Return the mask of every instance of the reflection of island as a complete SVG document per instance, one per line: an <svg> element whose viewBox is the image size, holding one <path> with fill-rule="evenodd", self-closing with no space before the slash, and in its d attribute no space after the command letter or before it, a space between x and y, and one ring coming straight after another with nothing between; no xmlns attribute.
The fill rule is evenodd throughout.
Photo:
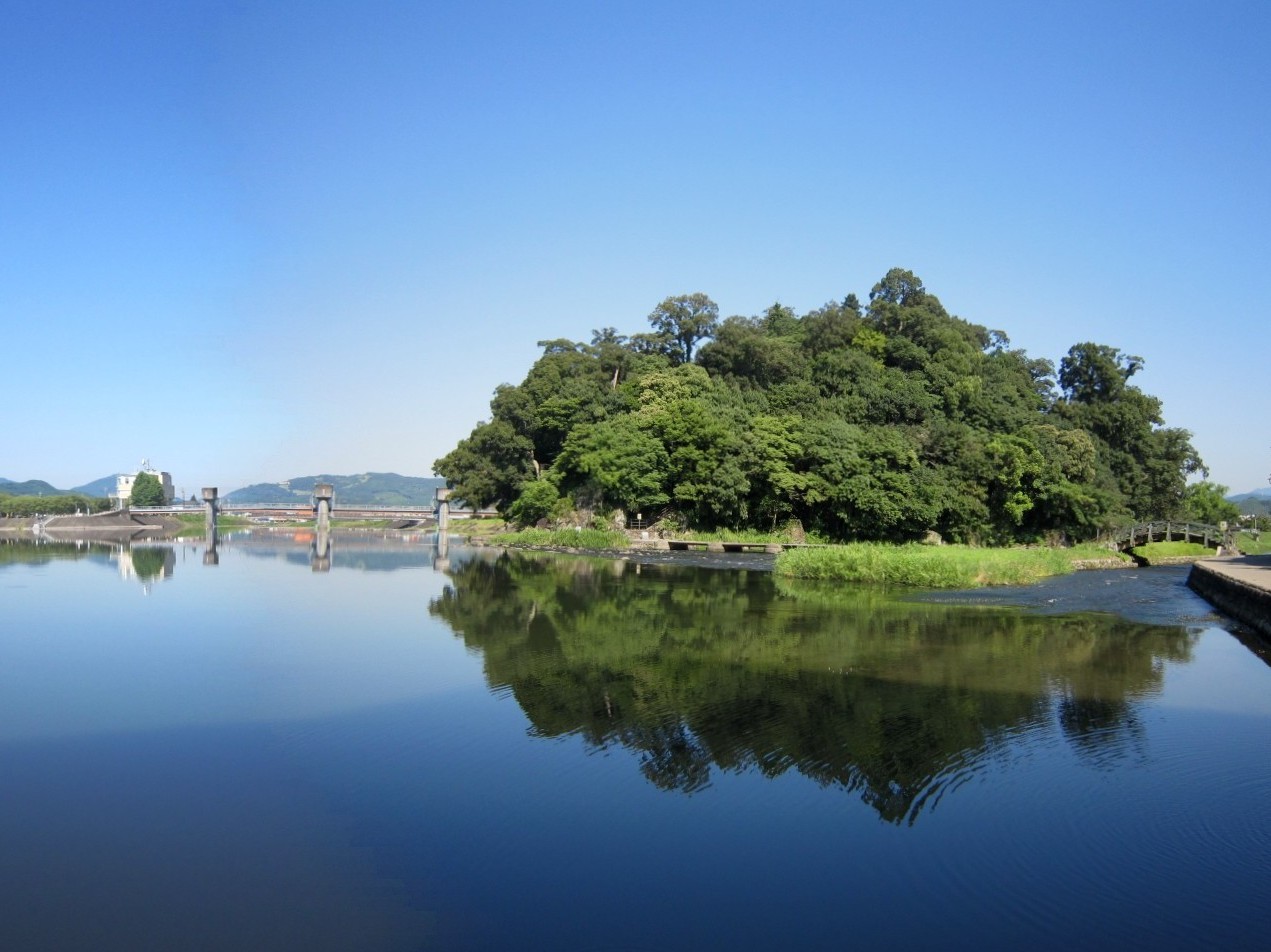
<svg viewBox="0 0 1271 952"><path fill-rule="evenodd" d="M1184 629L1141 626L1103 615L1040 617L1020 612L898 602L876 592L780 591L770 575L507 554L453 566L447 591L429 606L472 646L482 649L491 686L509 686L540 736L579 733L597 749L616 743L638 752L645 775L661 788L692 792L708 784L711 771L756 769L772 777L790 770L857 794L891 822L913 821L946 790L974 774L992 757L1011 756L1018 735L1058 728L1081 756L1094 766L1142 749L1134 701L1160 688L1163 660L1186 660L1193 638Z"/></svg>

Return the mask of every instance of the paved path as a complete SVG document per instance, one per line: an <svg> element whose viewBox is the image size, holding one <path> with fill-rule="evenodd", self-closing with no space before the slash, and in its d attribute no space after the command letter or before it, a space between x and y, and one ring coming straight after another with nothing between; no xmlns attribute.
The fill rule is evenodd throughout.
<svg viewBox="0 0 1271 952"><path fill-rule="evenodd" d="M1188 579L1188 585L1217 608L1267 638L1271 638L1271 555L1203 559L1195 563Z"/></svg>

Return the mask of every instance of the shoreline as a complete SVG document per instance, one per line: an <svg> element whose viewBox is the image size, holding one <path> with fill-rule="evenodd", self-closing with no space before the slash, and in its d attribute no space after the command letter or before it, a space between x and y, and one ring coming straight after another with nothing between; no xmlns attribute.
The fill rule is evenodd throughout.
<svg viewBox="0 0 1271 952"><path fill-rule="evenodd" d="M1194 564L1187 580L1187 586L1220 611L1263 638L1271 641L1271 555L1204 559Z"/></svg>

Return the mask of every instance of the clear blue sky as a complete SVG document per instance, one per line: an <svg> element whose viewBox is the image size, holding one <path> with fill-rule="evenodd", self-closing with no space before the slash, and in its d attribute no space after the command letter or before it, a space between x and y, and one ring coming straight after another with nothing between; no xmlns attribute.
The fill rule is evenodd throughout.
<svg viewBox="0 0 1271 952"><path fill-rule="evenodd" d="M594 328L647 331L646 315L666 295L705 291L725 314L755 314L778 299L800 312L869 288L893 265L913 270L954 314L1005 332L1030 355L1058 361L1072 344L1091 339L1145 358L1138 385L1163 399L1167 424L1189 429L1214 478L1240 492L1264 486L1271 467L1271 240L1271 5L1264 2L661 2L129 2L0 0L0 300L5 352L0 476L71 486L151 460L188 493L317 473L388 471L421 476L483 417L496 385L521 382L543 339L589 340Z"/></svg>

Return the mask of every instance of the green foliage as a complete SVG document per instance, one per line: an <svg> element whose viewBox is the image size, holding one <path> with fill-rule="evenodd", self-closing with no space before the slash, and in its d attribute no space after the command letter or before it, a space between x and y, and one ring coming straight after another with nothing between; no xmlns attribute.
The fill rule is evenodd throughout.
<svg viewBox="0 0 1271 952"><path fill-rule="evenodd" d="M143 471L137 474L134 480L129 501L129 506L142 507L162 506L166 503L162 484L159 477L147 472Z"/></svg>
<svg viewBox="0 0 1271 952"><path fill-rule="evenodd" d="M1107 484L1115 488L1128 515L1135 519L1175 518L1181 513L1187 477L1206 470L1186 431L1163 427L1160 402L1127 382L1144 365L1141 358L1130 356L1105 345L1085 343L1074 346L1060 364L1059 379L1065 397L1055 407L1058 416L1090 434L1098 445L1098 463Z"/></svg>
<svg viewBox="0 0 1271 952"><path fill-rule="evenodd" d="M621 532L581 527L572 529L525 529L517 532L494 535L491 539L496 544L519 547L536 547L606 551L626 548L628 541L626 535Z"/></svg>
<svg viewBox="0 0 1271 952"><path fill-rule="evenodd" d="M1241 515L1239 506L1225 498L1229 491L1228 487L1207 481L1202 481L1185 487L1183 498L1183 516L1189 520L1218 526L1221 522L1237 523Z"/></svg>
<svg viewBox="0 0 1271 952"><path fill-rule="evenodd" d="M492 418L435 465L464 501L508 511L527 483L544 476L574 508L619 508L650 513L697 530L767 530L792 519L824 538L908 542L932 530L955 542L1003 544L1053 538L1082 539L1135 519L1177 517L1186 508L1186 477L1204 469L1185 431L1164 427L1160 402L1129 383L1143 361L1101 344L1074 345L1056 373L1052 363L1010 348L1006 334L953 317L914 273L893 268L873 287L866 307L852 294L800 316L778 303L756 316L733 316L719 323L716 305L702 294L667 298L650 314L651 333L624 336L610 326L594 332L590 345L563 340L541 341L543 352L519 385L500 385L491 404Z"/></svg>
<svg viewBox="0 0 1271 952"><path fill-rule="evenodd" d="M665 341L665 351L675 364L692 362L696 343L712 335L718 323L718 305L701 292L664 299L648 317L657 338Z"/></svg>
<svg viewBox="0 0 1271 952"><path fill-rule="evenodd" d="M506 420L497 419L491 422L479 424L470 436L444 457L434 462L434 471L445 478L457 497L475 511L495 506L501 510L518 495L521 484L533 475L532 460L533 445L529 439L518 433Z"/></svg>
<svg viewBox="0 0 1271 952"><path fill-rule="evenodd" d="M78 512L85 513L104 512L110 508L110 501L106 499L67 493L52 496L0 495L0 517L26 518L38 515L68 515Z"/></svg>
<svg viewBox="0 0 1271 952"><path fill-rule="evenodd" d="M637 420L629 416L578 427L572 431L555 466L565 486L591 489L599 492L604 502L634 511L654 508L666 502L668 497L663 488L669 466L669 457L663 444L653 435L641 428Z"/></svg>
<svg viewBox="0 0 1271 952"><path fill-rule="evenodd" d="M532 526L541 520L550 518L561 504L561 498L556 487L550 480L539 479L524 483L520 495L509 508L508 517L519 526Z"/></svg>

